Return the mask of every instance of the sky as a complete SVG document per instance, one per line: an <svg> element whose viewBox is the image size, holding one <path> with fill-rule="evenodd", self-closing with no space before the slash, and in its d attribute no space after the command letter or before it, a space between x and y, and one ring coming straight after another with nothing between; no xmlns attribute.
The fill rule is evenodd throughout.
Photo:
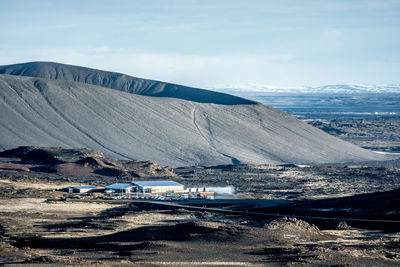
<svg viewBox="0 0 400 267"><path fill-rule="evenodd" d="M281 0L277 1L261 0L144 0L116 0L112 1L94 0L28 0L0 0L0 65L34 61L51 61L125 73L133 76L171 82L197 87L210 88L261 86L294 87L346 83L369 84L400 84L400 0Z"/></svg>

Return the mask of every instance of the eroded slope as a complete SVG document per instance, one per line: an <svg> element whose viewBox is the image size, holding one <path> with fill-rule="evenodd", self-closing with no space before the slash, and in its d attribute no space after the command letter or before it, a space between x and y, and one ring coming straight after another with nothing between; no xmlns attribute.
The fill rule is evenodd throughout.
<svg viewBox="0 0 400 267"><path fill-rule="evenodd" d="M169 83L146 79L138 78L119 73L105 71L77 66L63 64L51 62L31 62L28 63L0 66L0 74L7 74L19 76L25 76L43 78L53 80L61 80L72 81L90 84L135 94L158 97L168 97L188 100L203 103L212 103L228 105L247 104L255 104L255 102L245 99L227 94Z"/></svg>
<svg viewBox="0 0 400 267"><path fill-rule="evenodd" d="M152 160L164 165L174 166L191 165L212 165L244 162L268 164L287 163L343 162L352 161L375 160L384 157L337 139L284 113L260 104L224 105L209 103L200 103L178 99L150 97L122 92L88 84L66 81L54 81L45 79L7 75L0 75L0 112L2 116L0 124L1 137L0 148L8 149L23 145L86 147L103 151L106 156L129 159Z"/></svg>

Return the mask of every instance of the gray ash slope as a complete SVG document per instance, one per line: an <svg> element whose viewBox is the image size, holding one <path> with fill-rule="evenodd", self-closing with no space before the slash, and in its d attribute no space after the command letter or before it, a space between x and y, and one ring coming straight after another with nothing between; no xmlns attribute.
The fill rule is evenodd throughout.
<svg viewBox="0 0 400 267"><path fill-rule="evenodd" d="M221 93L195 88L174 84L145 79L138 78L119 73L109 72L88 68L51 62L32 62L19 64L0 66L0 74L6 74L42 78L53 80L63 80L79 82L90 84L135 94L159 97L169 97L204 103L212 103L229 105L242 104L253 104L256 102L227 94Z"/></svg>
<svg viewBox="0 0 400 267"><path fill-rule="evenodd" d="M30 63L0 67L0 79L0 110L1 116L0 129L1 133L0 148L8 149L23 145L86 147L103 151L106 156L126 159L153 160L164 166L205 165L212 165L236 163L274 164L289 163L320 163L360 161L385 159L384 155L379 155L338 139L300 121L285 113L255 102L232 96L198 89L130 77L125 75L54 63ZM23 75L44 77L26 77Z"/></svg>

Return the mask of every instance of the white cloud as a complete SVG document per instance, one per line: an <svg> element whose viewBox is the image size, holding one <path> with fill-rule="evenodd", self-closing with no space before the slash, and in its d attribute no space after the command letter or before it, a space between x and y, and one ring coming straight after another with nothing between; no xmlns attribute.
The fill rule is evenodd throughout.
<svg viewBox="0 0 400 267"><path fill-rule="evenodd" d="M176 53L141 53L131 49L116 49L104 46L90 48L72 49L67 47L15 50L0 47L0 64L12 64L20 62L39 61L51 61L75 65L79 65L109 71L115 71L138 77L158 80L198 87L209 88L218 85L240 85L244 87L248 85L257 85L274 84L280 87L285 86L290 87L297 86L356 82L367 83L394 83L399 82L389 78L395 77L393 72L400 67L399 63L394 63L390 66L386 63L362 65L357 64L342 66L318 64L318 65L299 62L290 54L245 53L212 55L180 54ZM394 71L383 73L375 70L383 69L385 65ZM376 73L366 78L364 73Z"/></svg>
<svg viewBox="0 0 400 267"><path fill-rule="evenodd" d="M38 61L51 61L69 64L85 66L100 69L125 73L133 76L179 83L194 86L204 86L217 83L236 82L249 82L261 78L265 79L270 71L274 69L274 65L288 63L294 58L290 55L282 54L270 55L253 53L249 54L198 55L190 54L164 53L138 53L133 50L117 49L105 46L93 47L95 48L70 49L66 47L34 49L24 51L23 53L19 52L14 54L9 52L5 54L0 53L0 60L1 64L12 64L17 62Z"/></svg>
<svg viewBox="0 0 400 267"><path fill-rule="evenodd" d="M336 40L340 39L343 35L342 31L341 30L333 29L335 30L330 30L323 32L323 36L327 39L332 40Z"/></svg>

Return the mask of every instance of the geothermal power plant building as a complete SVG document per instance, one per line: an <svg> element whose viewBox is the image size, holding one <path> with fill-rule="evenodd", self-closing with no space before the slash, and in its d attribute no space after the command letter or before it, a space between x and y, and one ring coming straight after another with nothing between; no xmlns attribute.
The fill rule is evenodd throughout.
<svg viewBox="0 0 400 267"><path fill-rule="evenodd" d="M137 187L137 192L148 193L157 193L176 192L184 192L184 185L181 184L174 181L134 181L133 180L132 185Z"/></svg>
<svg viewBox="0 0 400 267"><path fill-rule="evenodd" d="M135 187L130 184L120 183L116 183L114 184L113 184L106 186L105 187L106 190L112 190L112 192L117 193L129 193L133 191L132 188Z"/></svg>
<svg viewBox="0 0 400 267"><path fill-rule="evenodd" d="M71 193L88 193L93 191L97 189L97 187L95 186L81 185L83 186L73 186L68 188L68 192Z"/></svg>

